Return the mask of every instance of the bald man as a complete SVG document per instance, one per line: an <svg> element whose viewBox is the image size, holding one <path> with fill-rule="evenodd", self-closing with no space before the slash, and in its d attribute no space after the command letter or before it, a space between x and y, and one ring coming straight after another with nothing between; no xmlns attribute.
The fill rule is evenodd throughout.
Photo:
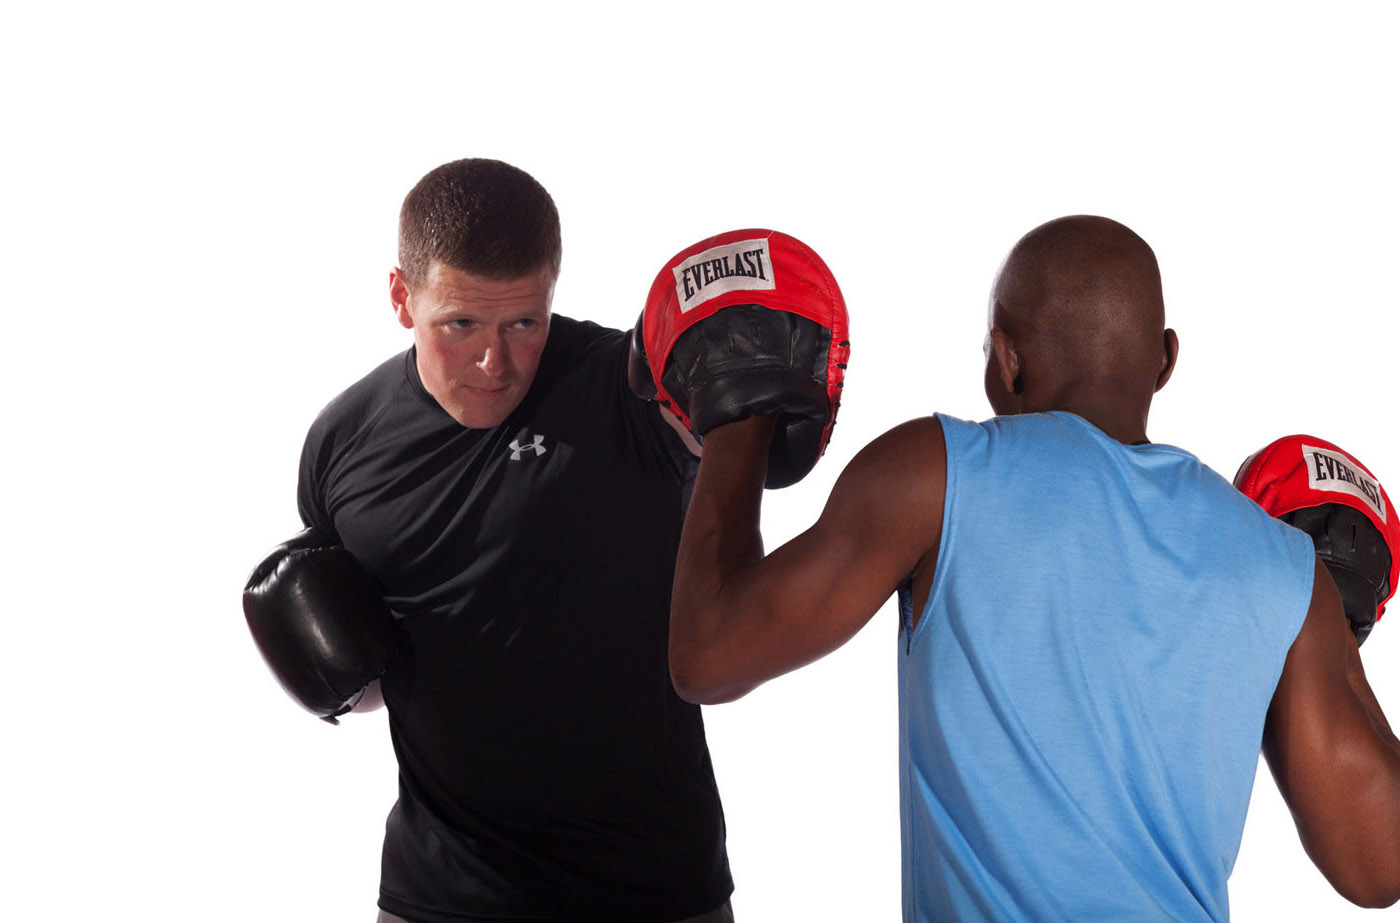
<svg viewBox="0 0 1400 923"><path fill-rule="evenodd" d="M1311 858L1342 895L1361 905L1387 906L1400 896L1400 747L1368 685L1334 584L1305 534L1278 523L1185 450L1148 442L1146 426L1153 395L1169 381L1177 358L1177 336L1165 326L1158 264L1149 246L1128 228L1105 218L1078 216L1051 221L1021 238L1000 269L992 297L985 386L996 417L979 425L940 415L900 425L865 448L842 474L817 524L765 558L757 523L772 419L750 418L709 432L682 539L673 594L670 651L672 676L682 697L705 704L728 701L845 643L896 590L900 597L899 676L904 915L906 920L1227 920L1227 880L1236 858L1261 745Z"/></svg>

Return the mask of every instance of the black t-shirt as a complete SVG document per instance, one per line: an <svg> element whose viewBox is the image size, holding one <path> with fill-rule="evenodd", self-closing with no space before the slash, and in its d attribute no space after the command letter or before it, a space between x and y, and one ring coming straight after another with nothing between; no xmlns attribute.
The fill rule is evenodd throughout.
<svg viewBox="0 0 1400 923"><path fill-rule="evenodd" d="M632 395L626 383L627 335L555 315L534 383L520 406L501 425L480 431L461 426L422 388L412 349L389 360L327 405L310 429L300 465L299 505L304 522L338 538L377 578L397 619L399 655L381 680L400 771L399 798L386 823L380 907L424 923L504 918L672 921L721 905L732 889L724 845L724 824L699 710L674 695L666 655L670 589L692 459L652 406Z"/></svg>

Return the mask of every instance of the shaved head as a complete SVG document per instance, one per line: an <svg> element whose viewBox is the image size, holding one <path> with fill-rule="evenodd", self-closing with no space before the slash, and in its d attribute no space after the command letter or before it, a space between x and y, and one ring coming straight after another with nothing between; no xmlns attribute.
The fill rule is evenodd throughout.
<svg viewBox="0 0 1400 923"><path fill-rule="evenodd" d="M1143 239L1121 223L1097 216L1069 216L1040 225L1020 239L1001 266L991 297L988 342L988 397L999 414L1061 409L1079 413L1097 424L1090 411L1108 420L1141 417L1144 440L1146 412L1153 393L1164 384L1175 358L1175 336L1165 329L1160 271L1153 251Z"/></svg>

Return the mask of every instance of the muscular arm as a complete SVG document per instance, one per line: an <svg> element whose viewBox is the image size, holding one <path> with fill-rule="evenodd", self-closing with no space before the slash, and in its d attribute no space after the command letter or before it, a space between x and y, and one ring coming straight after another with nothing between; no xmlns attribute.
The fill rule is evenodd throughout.
<svg viewBox="0 0 1400 923"><path fill-rule="evenodd" d="M1317 562L1310 610L1287 659L1266 720L1262 751L1294 818L1305 850L1331 884L1347 899L1364 906L1386 907L1400 899L1400 746L1367 682L1356 643L1344 615L1338 592L1325 566Z"/></svg>
<svg viewBox="0 0 1400 923"><path fill-rule="evenodd" d="M672 600L670 655L672 678L680 695L691 702L716 703L736 699L767 680L818 659L841 645L865 624L904 579L936 557L941 531L946 465L942 428L934 418L916 420L891 430L861 451L840 477L818 522L805 532L764 558L759 519L766 460L774 427L773 417L752 417L714 429L706 436L697 481L681 539Z"/></svg>

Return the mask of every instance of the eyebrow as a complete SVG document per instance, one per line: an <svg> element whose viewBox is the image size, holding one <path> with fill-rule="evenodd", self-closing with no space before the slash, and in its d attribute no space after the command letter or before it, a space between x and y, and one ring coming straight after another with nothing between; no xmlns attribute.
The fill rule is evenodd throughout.
<svg viewBox="0 0 1400 923"><path fill-rule="evenodd" d="M539 319L549 316L550 312L548 305L524 307L519 310L500 313L495 309L481 309L459 304L441 303L429 307L429 317L434 320L468 319L481 320L485 314L497 315L495 323L512 323L521 319Z"/></svg>

